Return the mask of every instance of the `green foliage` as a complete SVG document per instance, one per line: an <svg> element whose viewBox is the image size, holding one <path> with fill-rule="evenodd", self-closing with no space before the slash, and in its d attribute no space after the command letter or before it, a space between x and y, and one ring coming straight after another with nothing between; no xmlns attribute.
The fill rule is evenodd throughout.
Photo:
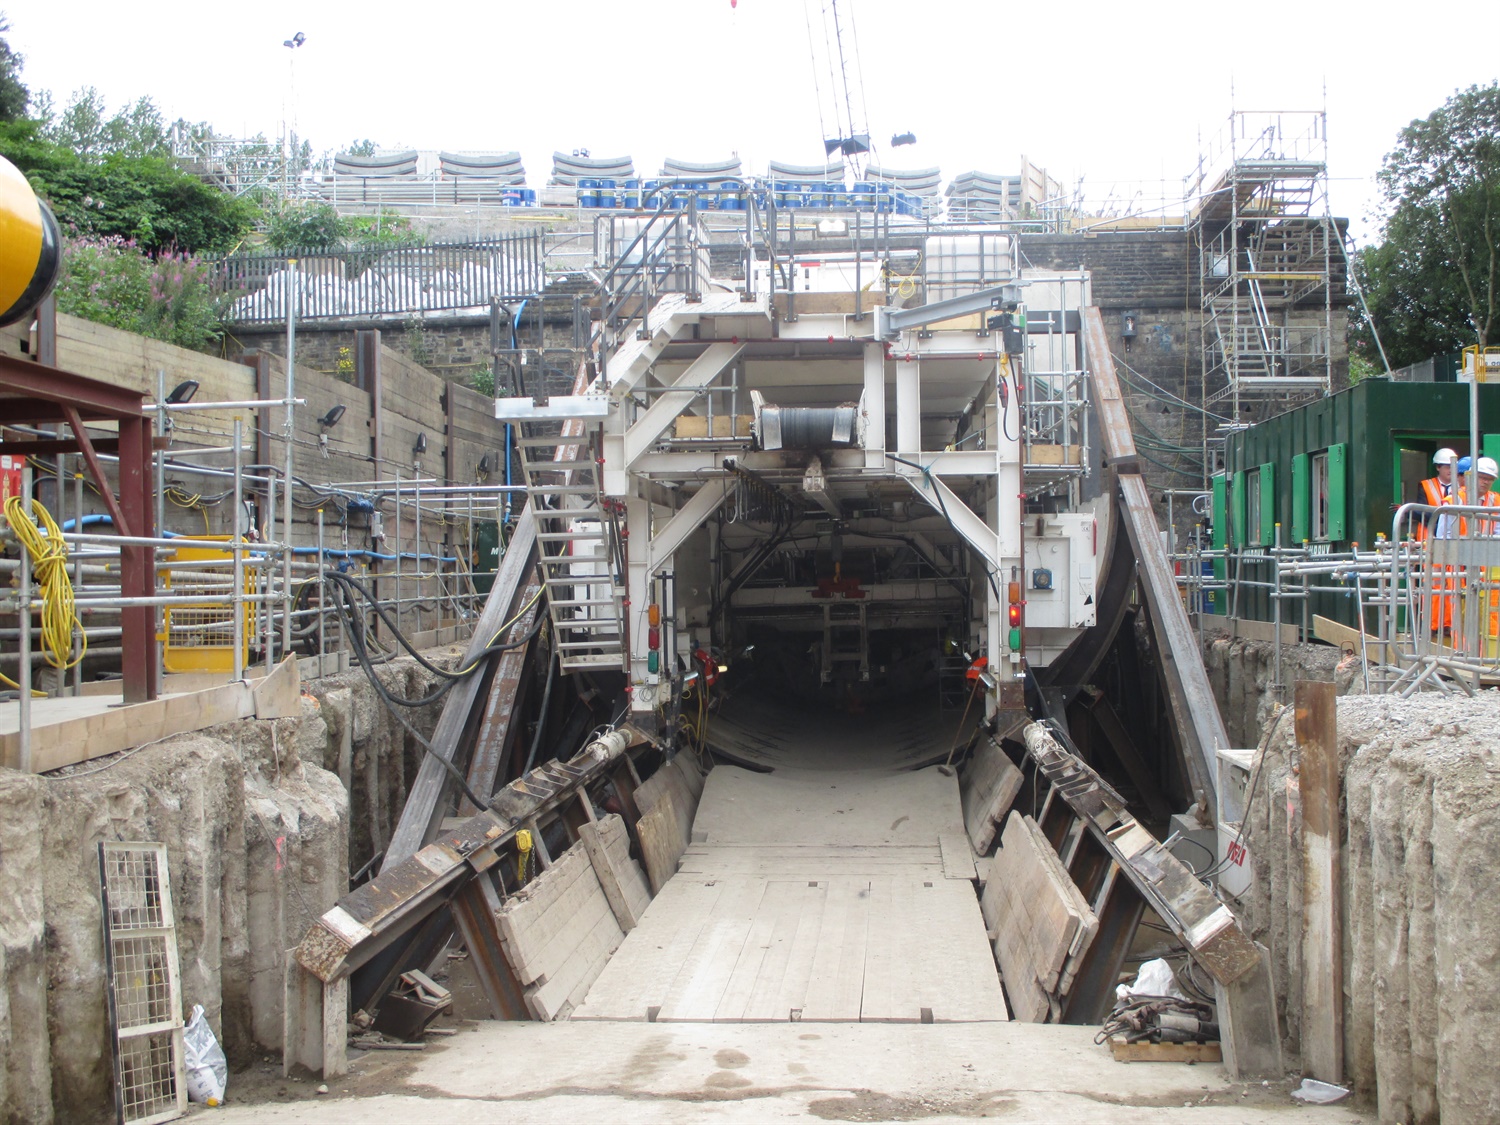
<svg viewBox="0 0 1500 1125"><path fill-rule="evenodd" d="M350 155L364 157L374 156L379 148L373 140L366 138L351 143L344 151Z"/></svg>
<svg viewBox="0 0 1500 1125"><path fill-rule="evenodd" d="M1488 344L1500 336L1500 82L1455 93L1437 111L1402 130L1396 148L1385 157L1379 178L1388 208L1383 243L1362 250L1354 266L1391 364L1398 367L1476 343ZM1377 358L1369 326L1361 317L1351 326L1351 340L1367 360Z"/></svg>
<svg viewBox="0 0 1500 1125"><path fill-rule="evenodd" d="M229 251L241 239L257 217L257 207L248 199L236 198L179 170L167 156L131 154L135 141L122 141L122 149L102 155L83 155L49 138L41 121L0 122L0 153L20 168L63 223L71 225L84 235L131 240L150 252L173 249L196 253Z"/></svg>
<svg viewBox="0 0 1500 1125"><path fill-rule="evenodd" d="M469 385L478 392L487 396L495 396L495 379L493 369L491 365L481 363L475 365L469 373Z"/></svg>
<svg viewBox="0 0 1500 1125"><path fill-rule="evenodd" d="M392 247L419 244L421 239L411 228L409 220L390 211L370 215L340 216L332 205L320 202L300 204L287 204L269 212L266 234L266 248L278 254L298 251L330 251L356 246Z"/></svg>
<svg viewBox="0 0 1500 1125"><path fill-rule="evenodd" d="M1351 385L1371 377L1383 374L1383 368L1378 364L1370 361L1356 354L1351 354L1349 360L1348 376Z"/></svg>
<svg viewBox="0 0 1500 1125"><path fill-rule="evenodd" d="M21 80L21 73L24 63L24 56L13 51L6 39L0 37L0 121L15 121L24 117L31 99L29 91ZM10 31L10 25L4 14L0 12L0 34Z"/></svg>
<svg viewBox="0 0 1500 1125"><path fill-rule="evenodd" d="M189 255L167 251L151 257L137 244L115 237L80 236L75 233L65 237L63 271L55 292L59 311L198 351L216 352L222 333L219 303L211 287L209 267Z"/></svg>
<svg viewBox="0 0 1500 1125"><path fill-rule="evenodd" d="M143 97L110 115L103 97L96 88L86 87L74 92L57 120L44 120L44 133L48 140L85 158L118 155L138 157L170 155L167 126L159 110L149 98Z"/></svg>
<svg viewBox="0 0 1500 1125"><path fill-rule="evenodd" d="M432 361L431 347L421 321L414 317L407 320L405 324L405 341L408 354L412 361L421 366L428 366Z"/></svg>
<svg viewBox="0 0 1500 1125"><path fill-rule="evenodd" d="M266 234L266 247L276 253L309 250L330 250L338 247L344 242L344 228L336 209L325 203L289 204L273 210L269 213Z"/></svg>

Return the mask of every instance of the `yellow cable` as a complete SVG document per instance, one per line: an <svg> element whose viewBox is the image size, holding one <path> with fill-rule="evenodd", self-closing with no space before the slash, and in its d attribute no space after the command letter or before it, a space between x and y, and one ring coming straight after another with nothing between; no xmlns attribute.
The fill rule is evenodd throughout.
<svg viewBox="0 0 1500 1125"><path fill-rule="evenodd" d="M82 660L87 648L87 640L76 612L72 581L67 569L68 548L62 537L61 530L45 507L33 500L29 518L21 496L11 496L5 503L4 511L8 523L31 558L33 570L43 599L42 622L42 644L49 664L60 671L71 668ZM77 655L73 655L75 627L80 641ZM22 627L29 627L29 612L24 612L21 621Z"/></svg>

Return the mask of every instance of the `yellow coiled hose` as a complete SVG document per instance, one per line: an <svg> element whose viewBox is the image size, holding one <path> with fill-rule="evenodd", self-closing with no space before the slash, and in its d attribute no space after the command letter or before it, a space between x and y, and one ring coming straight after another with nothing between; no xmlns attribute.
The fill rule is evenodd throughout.
<svg viewBox="0 0 1500 1125"><path fill-rule="evenodd" d="M76 611L73 585L68 570L68 550L60 528L45 507L33 500L29 518L21 496L11 496L5 503L4 512L7 522L31 558L33 572L43 600L41 623L42 645L48 664L59 670L66 670L81 661L87 649L87 642ZM0 680L13 687L20 686L1 674ZM79 641L77 653L73 653L75 628ZM22 627L26 627L30 615L22 614Z"/></svg>

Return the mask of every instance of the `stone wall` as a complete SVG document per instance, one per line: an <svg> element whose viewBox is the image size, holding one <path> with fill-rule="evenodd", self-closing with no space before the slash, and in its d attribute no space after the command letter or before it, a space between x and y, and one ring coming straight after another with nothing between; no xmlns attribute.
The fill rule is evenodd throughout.
<svg viewBox="0 0 1500 1125"><path fill-rule="evenodd" d="M234 1067L281 1050L284 952L348 889L349 873L383 850L422 752L358 672L307 684L301 719L241 722L171 739L42 777L0 769L0 1121L110 1121L112 1077L102 949L97 848L102 840L162 842L167 848L180 959L183 1014L202 1004ZM410 697L429 694L437 679L408 659L385 664L378 673L393 694ZM409 714L418 731L431 732L440 704Z"/></svg>

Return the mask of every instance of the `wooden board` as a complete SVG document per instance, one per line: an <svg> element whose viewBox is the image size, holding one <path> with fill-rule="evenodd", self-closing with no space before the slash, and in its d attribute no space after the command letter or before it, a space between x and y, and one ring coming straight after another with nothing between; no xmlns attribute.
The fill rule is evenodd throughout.
<svg viewBox="0 0 1500 1125"><path fill-rule="evenodd" d="M944 876L950 879L966 880L972 882L977 881L977 873L969 840L965 835L958 833L945 833L938 836Z"/></svg>
<svg viewBox="0 0 1500 1125"><path fill-rule="evenodd" d="M1222 1049L1220 1043L1128 1043L1116 1037L1112 1037L1107 1041L1114 1060L1122 1062L1147 1062L1214 1063L1222 1062Z"/></svg>
<svg viewBox="0 0 1500 1125"><path fill-rule="evenodd" d="M1045 1022L1055 1017L1064 967L1070 956L1091 940L1099 925L1054 851L1030 818L1011 812L985 890L982 913L987 925L996 931L995 954L1016 1018L1032 1022Z"/></svg>
<svg viewBox="0 0 1500 1125"><path fill-rule="evenodd" d="M42 773L87 761L158 740L248 718L282 718L299 716L301 691L296 659L288 656L267 675L252 682L238 681L205 690L167 696L152 701L122 706L103 695L33 701L31 731L32 771ZM19 769L19 730L11 728L0 735L0 766ZM4 715L17 728L18 704L4 705Z"/></svg>
<svg viewBox="0 0 1500 1125"><path fill-rule="evenodd" d="M674 435L680 439L731 438L749 438L753 416L749 415L734 415L732 427L730 417L726 415L717 415L712 418L712 433L710 433L710 419L706 416L680 415L674 422Z"/></svg>
<svg viewBox="0 0 1500 1125"><path fill-rule="evenodd" d="M1000 748L987 738L981 738L960 780L960 789L965 828L976 854L986 855L992 845L998 825L1002 822L1022 784L1023 776Z"/></svg>
<svg viewBox="0 0 1500 1125"><path fill-rule="evenodd" d="M1384 642L1357 629L1320 615L1313 615L1313 631L1315 639L1352 651L1357 656L1363 659L1367 651L1371 662L1384 662Z"/></svg>
<svg viewBox="0 0 1500 1125"><path fill-rule="evenodd" d="M538 1020L553 1020L566 1015L580 1002L624 937L583 844L574 844L537 877L506 900L497 916L500 942L512 971L525 987L526 1003Z"/></svg>
<svg viewBox="0 0 1500 1125"><path fill-rule="evenodd" d="M740 875L707 879L684 872L670 881L605 968L572 1019L719 1022L950 1022L1003 1021L1009 1018L971 886L932 873L804 879Z"/></svg>
<svg viewBox="0 0 1500 1125"><path fill-rule="evenodd" d="M643 814L637 822L637 832L641 845L643 862L653 895L658 895L677 871L679 862L687 847L687 835L683 832L676 806L676 800L670 792L664 792L659 796L650 812Z"/></svg>

